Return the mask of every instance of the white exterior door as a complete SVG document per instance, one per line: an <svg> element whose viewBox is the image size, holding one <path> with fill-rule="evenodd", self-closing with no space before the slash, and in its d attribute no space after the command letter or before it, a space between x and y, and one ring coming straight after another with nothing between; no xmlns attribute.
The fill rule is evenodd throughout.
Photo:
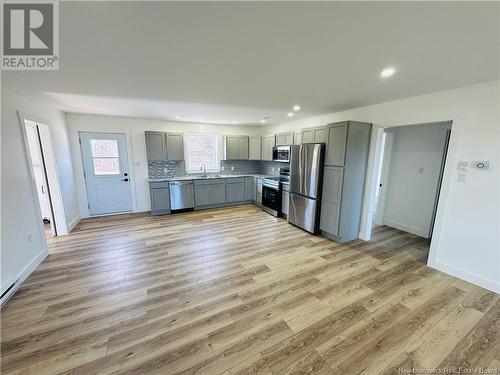
<svg viewBox="0 0 500 375"><path fill-rule="evenodd" d="M80 139L83 161L89 208L89 212L91 216L132 211L132 202L126 142L126 138L125 134L117 133L96 133L80 132Z"/></svg>

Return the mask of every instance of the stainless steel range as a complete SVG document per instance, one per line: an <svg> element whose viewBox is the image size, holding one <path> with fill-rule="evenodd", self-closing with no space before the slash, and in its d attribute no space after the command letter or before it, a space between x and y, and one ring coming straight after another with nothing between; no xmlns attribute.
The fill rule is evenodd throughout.
<svg viewBox="0 0 500 375"><path fill-rule="evenodd" d="M286 181L287 183L289 180L289 169L280 169L280 176L263 178L262 183L262 206L263 210L276 217L282 216L282 182Z"/></svg>

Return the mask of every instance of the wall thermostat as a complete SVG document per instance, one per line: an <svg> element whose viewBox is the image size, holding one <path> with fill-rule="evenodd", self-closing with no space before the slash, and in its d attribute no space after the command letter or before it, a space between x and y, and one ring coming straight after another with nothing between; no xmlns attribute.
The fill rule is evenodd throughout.
<svg viewBox="0 0 500 375"><path fill-rule="evenodd" d="M488 170L490 167L490 162L488 161L474 161L473 164L474 168L481 170Z"/></svg>

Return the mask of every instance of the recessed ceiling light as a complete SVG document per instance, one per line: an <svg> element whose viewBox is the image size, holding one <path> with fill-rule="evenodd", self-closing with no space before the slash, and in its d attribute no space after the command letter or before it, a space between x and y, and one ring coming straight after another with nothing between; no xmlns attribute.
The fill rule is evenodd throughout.
<svg viewBox="0 0 500 375"><path fill-rule="evenodd" d="M179 116L174 117L178 120L182 118Z"/></svg>
<svg viewBox="0 0 500 375"><path fill-rule="evenodd" d="M293 108L294 111L299 111L301 107L299 105L295 105Z"/></svg>
<svg viewBox="0 0 500 375"><path fill-rule="evenodd" d="M385 69L381 72L381 76L385 78L388 77L392 76L395 72L395 69L391 67Z"/></svg>
<svg viewBox="0 0 500 375"><path fill-rule="evenodd" d="M232 121L232 124L237 124L237 121Z"/></svg>
<svg viewBox="0 0 500 375"><path fill-rule="evenodd" d="M294 113L293 112L289 112L287 115L289 116L287 117L293 117L294 115Z"/></svg>
<svg viewBox="0 0 500 375"><path fill-rule="evenodd" d="M260 122L262 124L266 123L266 120L265 119L261 119Z"/></svg>

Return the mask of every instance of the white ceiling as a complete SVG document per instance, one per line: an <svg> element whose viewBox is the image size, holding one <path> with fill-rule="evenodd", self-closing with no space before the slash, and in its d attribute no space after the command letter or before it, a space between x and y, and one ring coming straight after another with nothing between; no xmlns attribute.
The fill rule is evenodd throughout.
<svg viewBox="0 0 500 375"><path fill-rule="evenodd" d="M296 117L316 115L500 78L500 2L494 2L239 2L114 2L60 2L60 70L55 72L3 71L2 82L22 88L48 93L67 111L175 120L176 115L189 122L257 124L262 116L270 116L268 123L284 122L294 103L302 106ZM380 77L381 70L389 66L397 68L395 75L387 80Z"/></svg>

